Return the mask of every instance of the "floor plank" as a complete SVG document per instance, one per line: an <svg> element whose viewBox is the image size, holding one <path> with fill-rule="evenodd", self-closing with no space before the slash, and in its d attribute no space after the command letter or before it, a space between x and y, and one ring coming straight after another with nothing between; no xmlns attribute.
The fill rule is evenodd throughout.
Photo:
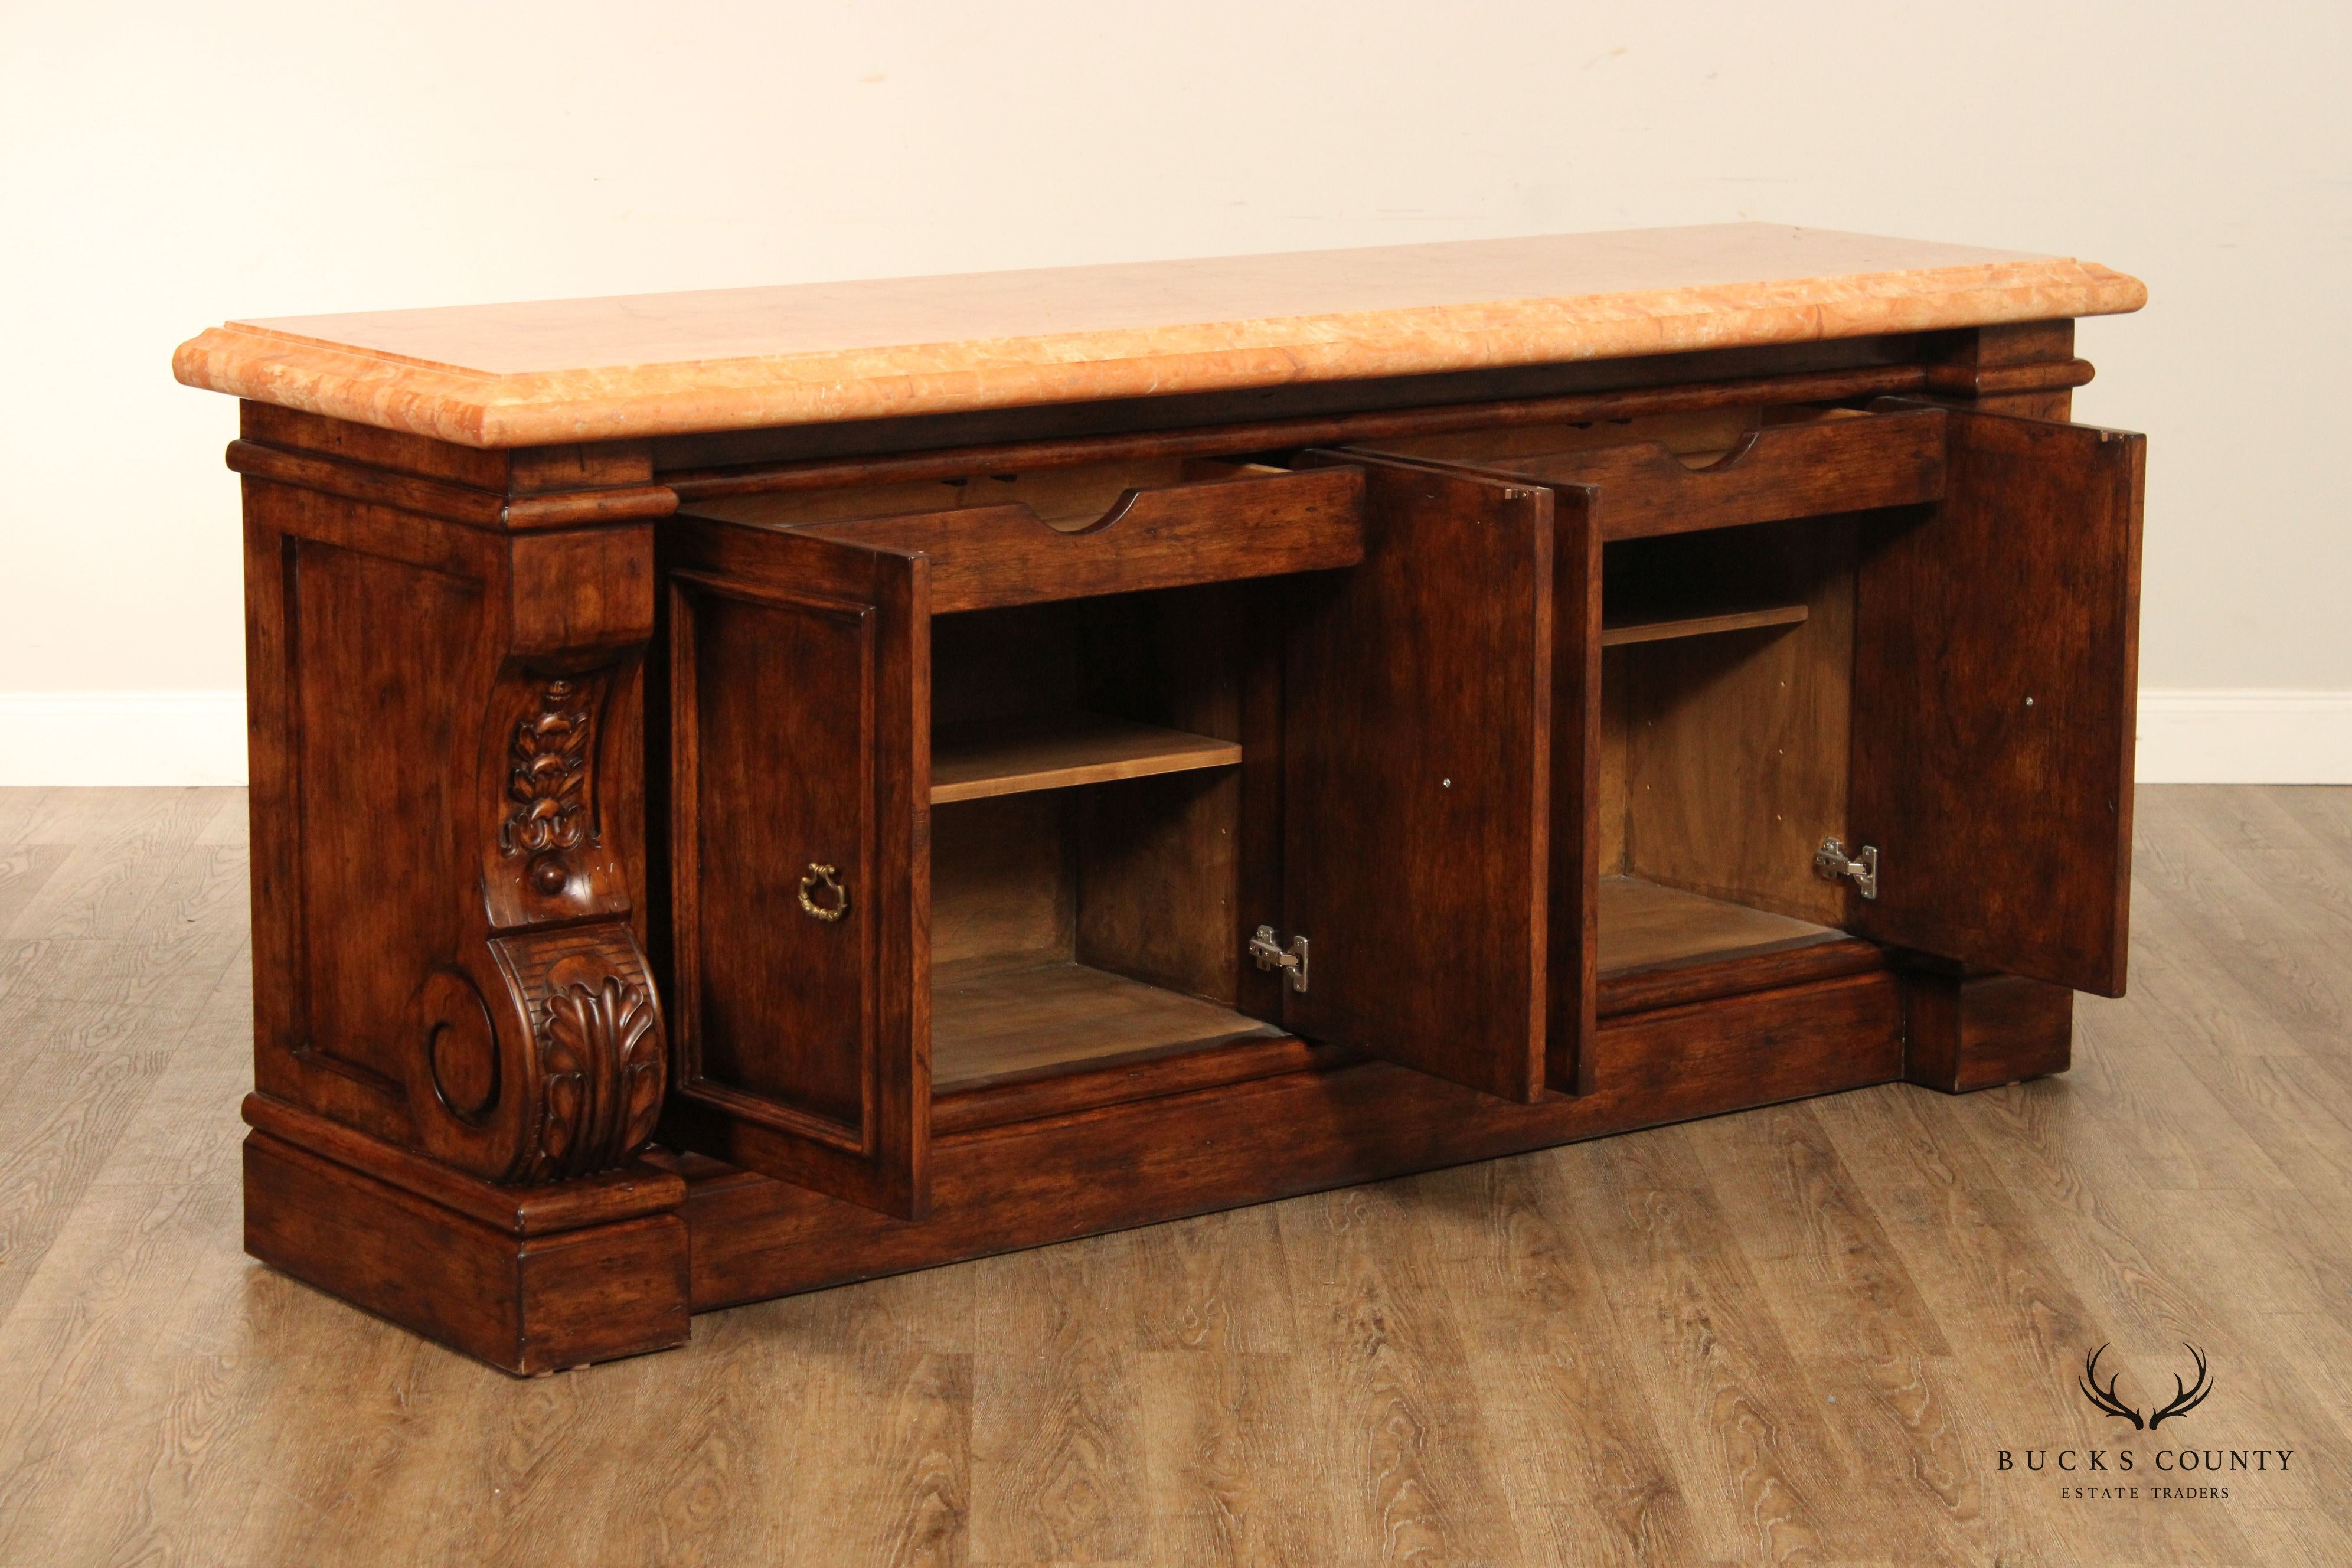
<svg viewBox="0 0 2352 1568"><path fill-rule="evenodd" d="M0 791L0 1563L827 1564L1703 1563L2335 1563L2352 1560L2352 791L2228 786L2139 792L2131 995L2078 1002L2076 1069L2061 1078L1958 1099L1896 1085L706 1315L683 1350L529 1383L490 1373L255 1265L239 1252L236 1103L250 1073L244 796L236 791ZM2143 1406L2171 1392L2189 1341L2209 1356L2214 1394L2154 1435L2098 1415L2074 1386L2091 1348ZM2294 1452L2288 1473L2223 1474L2229 1498L2157 1499L2157 1447ZM2139 1451L2137 1500L2062 1498L2058 1449Z"/></svg>

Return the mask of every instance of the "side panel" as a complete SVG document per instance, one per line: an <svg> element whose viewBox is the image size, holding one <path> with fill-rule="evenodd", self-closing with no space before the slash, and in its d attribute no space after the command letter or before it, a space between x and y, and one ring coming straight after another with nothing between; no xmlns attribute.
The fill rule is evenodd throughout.
<svg viewBox="0 0 2352 1568"><path fill-rule="evenodd" d="M670 828L678 1100L664 1125L664 1140L906 1218L922 1212L929 1110L928 932L928 615L920 560L732 524L682 521L665 564L673 791Z"/></svg>
<svg viewBox="0 0 2352 1568"><path fill-rule="evenodd" d="M1946 498L1924 515L1898 512L1867 531L1858 581L1851 825L1855 839L1880 849L1879 897L1851 900L1851 928L1874 939L2099 994L2120 995L2125 985L2145 439L2138 436L2004 415L1951 409Z"/></svg>
<svg viewBox="0 0 2352 1568"><path fill-rule="evenodd" d="M463 884L467 868L454 860L445 824L462 808L454 784L474 740L473 714L436 698L464 687L484 594L479 583L313 541L288 541L287 578L298 668L295 814L301 846L297 916L306 932L365 931L376 963L316 965L306 985L308 1047L353 1072L399 1083L409 1051L408 992L458 942L460 908L455 900L386 897L381 851L391 843L422 860L415 885L436 892ZM379 752L387 748L415 759L446 759L446 766L397 769L380 766ZM396 640L406 657L388 660L382 651Z"/></svg>
<svg viewBox="0 0 2352 1568"><path fill-rule="evenodd" d="M407 1090L422 1045L413 1002L420 981L448 965L467 937L467 904L481 902L466 851L472 838L479 715L489 702L500 643L504 573L499 542L451 525L248 478L246 486L247 668L251 783L257 1087L406 1148L419 1136Z"/></svg>
<svg viewBox="0 0 2352 1568"><path fill-rule="evenodd" d="M1295 584L1286 662L1285 931L1309 941L1309 989L1285 996L1287 1026L1511 1100L1532 1101L1545 1090L1553 574L1551 495L1534 487L1376 460L1367 462L1366 560L1356 569L1302 578Z"/></svg>

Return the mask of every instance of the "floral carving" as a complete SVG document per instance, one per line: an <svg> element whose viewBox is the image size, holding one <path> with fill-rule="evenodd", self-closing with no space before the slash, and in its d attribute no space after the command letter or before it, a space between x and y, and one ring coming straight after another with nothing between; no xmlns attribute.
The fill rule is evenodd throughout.
<svg viewBox="0 0 2352 1568"><path fill-rule="evenodd" d="M651 1136L664 1089L664 1053L656 1003L648 985L614 973L582 976L580 960L560 964L536 1021L541 1050L541 1099L539 1133L529 1179L544 1182L593 1173L618 1164Z"/></svg>
<svg viewBox="0 0 2352 1568"><path fill-rule="evenodd" d="M582 690L583 683L557 677L541 689L539 710L518 721L511 742L509 795L512 805L500 828L499 847L508 856L536 855L577 848L586 837L588 818L589 745L593 720L593 692Z"/></svg>

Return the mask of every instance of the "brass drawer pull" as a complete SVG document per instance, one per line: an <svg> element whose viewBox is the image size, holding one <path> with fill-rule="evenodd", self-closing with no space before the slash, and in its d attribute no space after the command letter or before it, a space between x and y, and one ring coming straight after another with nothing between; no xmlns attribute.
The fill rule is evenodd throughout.
<svg viewBox="0 0 2352 1568"><path fill-rule="evenodd" d="M835 867L811 862L808 873L800 879L798 892L799 904L806 913L822 921L831 923L840 921L849 912L850 898L845 887L837 880ZM812 895L821 891L829 891L833 898L830 904L819 904Z"/></svg>

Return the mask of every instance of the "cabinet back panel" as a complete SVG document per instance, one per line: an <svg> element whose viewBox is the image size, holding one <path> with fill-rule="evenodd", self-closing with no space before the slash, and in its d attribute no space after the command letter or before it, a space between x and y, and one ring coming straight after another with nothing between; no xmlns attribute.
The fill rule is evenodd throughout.
<svg viewBox="0 0 2352 1568"><path fill-rule="evenodd" d="M1832 516L1612 545L1607 570L1622 595L1652 604L1680 594L1701 605L1744 599L1802 601L1810 612L1802 623L1640 644L1616 649L1627 711L1625 871L1633 876L1807 921L1837 925L1846 917L1846 889L1814 875L1811 856L1825 836L1845 836L1850 763L1855 519Z"/></svg>
<svg viewBox="0 0 2352 1568"><path fill-rule="evenodd" d="M1072 792L1047 791L954 803L933 809L931 946L934 969L1066 960L1072 956L1077 883L1072 858Z"/></svg>
<svg viewBox="0 0 2352 1568"><path fill-rule="evenodd" d="M1238 775L1227 769L950 804L933 809L931 947L935 970L950 973L1070 960L1227 1006L1235 1005L1239 960L1236 939Z"/></svg>
<svg viewBox="0 0 2352 1568"><path fill-rule="evenodd" d="M933 960L940 964L1058 956L1229 1006L1239 1005L1243 783L1236 769L1039 791L991 813L978 801L943 805L934 812ZM1265 597L1246 584L1205 586L938 617L934 624L934 726L970 725L1078 709L1235 742L1243 738L1242 689Z"/></svg>
<svg viewBox="0 0 2352 1568"><path fill-rule="evenodd" d="M933 620L933 729L1082 710L1230 740L1238 739L1234 599L1231 588L1216 587L1178 589L946 615Z"/></svg>
<svg viewBox="0 0 2352 1568"><path fill-rule="evenodd" d="M932 623L932 729L1029 715L1048 714L1088 706L1089 683L1083 668L1084 640L1080 634L1080 605L1052 604L938 616Z"/></svg>
<svg viewBox="0 0 2352 1568"><path fill-rule="evenodd" d="M1236 1005L1240 950L1236 905L1240 873L1238 821L1242 781L1236 770L1187 773L1096 786L1079 793L1079 891L1076 952L1079 962L1230 1007Z"/></svg>

